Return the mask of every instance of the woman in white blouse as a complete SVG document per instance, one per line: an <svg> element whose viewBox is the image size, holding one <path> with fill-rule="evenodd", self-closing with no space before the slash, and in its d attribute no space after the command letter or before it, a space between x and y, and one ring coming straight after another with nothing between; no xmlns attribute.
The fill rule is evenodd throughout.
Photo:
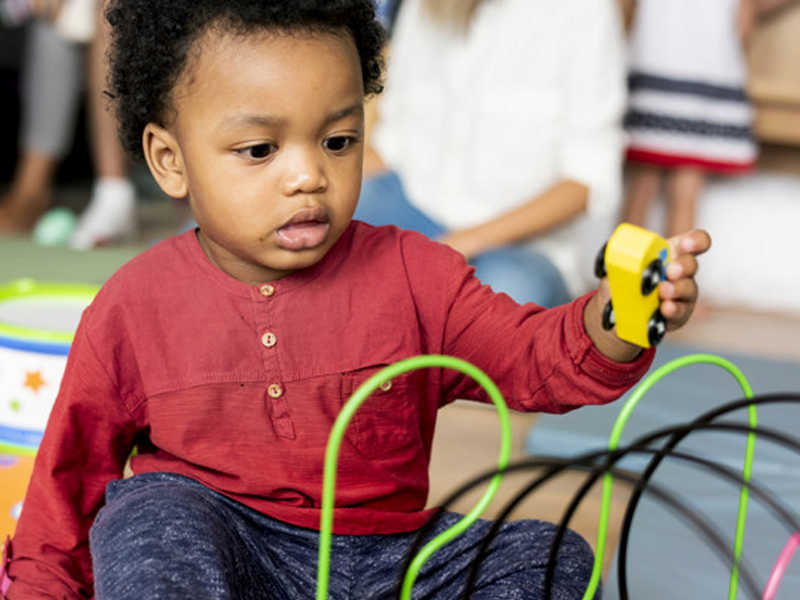
<svg viewBox="0 0 800 600"><path fill-rule="evenodd" d="M474 265L478 278L521 302L533 301L546 306L559 304L588 289L594 256L616 222L621 194L621 120L626 98L622 28L615 0L404 0L393 30L385 91L379 101L379 115L365 165L365 181L356 218L375 224L392 224L417 230L454 246Z"/></svg>

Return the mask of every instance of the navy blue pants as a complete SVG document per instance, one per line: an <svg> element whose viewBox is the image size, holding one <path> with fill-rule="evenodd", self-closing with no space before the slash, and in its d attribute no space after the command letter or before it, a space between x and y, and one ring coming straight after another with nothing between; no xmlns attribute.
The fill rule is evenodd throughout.
<svg viewBox="0 0 800 600"><path fill-rule="evenodd" d="M318 543L318 532L286 524L265 516L223 496L190 479L174 474L152 473L110 483L106 492L107 502L90 531L96 599L289 600L315 598ZM518 521L504 525L483 562L472 599L543 599L544 571L555 526L541 521ZM333 600L389 600L396 597L405 557L414 533L401 535L333 536L329 596ZM483 520L437 552L425 563L414 588L413 599L460 599L473 557L491 523ZM593 554L586 541L571 531L562 544L552 597L556 600L581 599L592 569ZM439 518L434 535L451 526L461 516L449 512Z"/></svg>

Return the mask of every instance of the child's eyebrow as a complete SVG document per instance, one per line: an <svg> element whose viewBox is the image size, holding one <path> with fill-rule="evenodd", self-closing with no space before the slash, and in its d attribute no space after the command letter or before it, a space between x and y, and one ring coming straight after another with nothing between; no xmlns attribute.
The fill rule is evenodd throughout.
<svg viewBox="0 0 800 600"><path fill-rule="evenodd" d="M232 115L225 118L218 124L218 129L225 129L237 126L248 126L279 127L284 126L287 122L286 118L273 115L263 114L249 114L245 113ZM363 116L364 110L362 102L357 102L347 107L330 113L324 120L323 125L325 126L349 116Z"/></svg>
<svg viewBox="0 0 800 600"><path fill-rule="evenodd" d="M363 102L357 102L343 109L331 113L325 120L325 125L329 124L349 116L363 116L364 113Z"/></svg>
<svg viewBox="0 0 800 600"><path fill-rule="evenodd" d="M224 118L219 124L218 129L223 129L235 126L253 126L278 127L283 125L287 122L285 118L269 115L245 114L237 114Z"/></svg>

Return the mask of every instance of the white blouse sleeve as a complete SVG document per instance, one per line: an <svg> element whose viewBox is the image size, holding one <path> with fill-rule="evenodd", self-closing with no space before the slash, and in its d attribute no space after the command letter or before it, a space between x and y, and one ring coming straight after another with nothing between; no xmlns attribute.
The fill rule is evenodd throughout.
<svg viewBox="0 0 800 600"><path fill-rule="evenodd" d="M621 199L621 162L624 136L621 123L626 101L626 73L624 39L617 3L613 0L579 0L571 3L575 9L570 28L564 32L567 51L563 71L565 95L564 125L559 157L563 177L575 179L590 187L589 217L617 215Z"/></svg>

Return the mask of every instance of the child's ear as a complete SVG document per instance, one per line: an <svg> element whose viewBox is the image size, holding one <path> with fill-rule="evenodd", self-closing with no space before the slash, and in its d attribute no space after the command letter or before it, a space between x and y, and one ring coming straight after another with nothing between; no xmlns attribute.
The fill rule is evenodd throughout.
<svg viewBox="0 0 800 600"><path fill-rule="evenodd" d="M143 133L143 153L149 168L161 189L169 196L180 199L188 196L188 188L184 163L180 147L175 137L166 129L150 121L146 126Z"/></svg>

